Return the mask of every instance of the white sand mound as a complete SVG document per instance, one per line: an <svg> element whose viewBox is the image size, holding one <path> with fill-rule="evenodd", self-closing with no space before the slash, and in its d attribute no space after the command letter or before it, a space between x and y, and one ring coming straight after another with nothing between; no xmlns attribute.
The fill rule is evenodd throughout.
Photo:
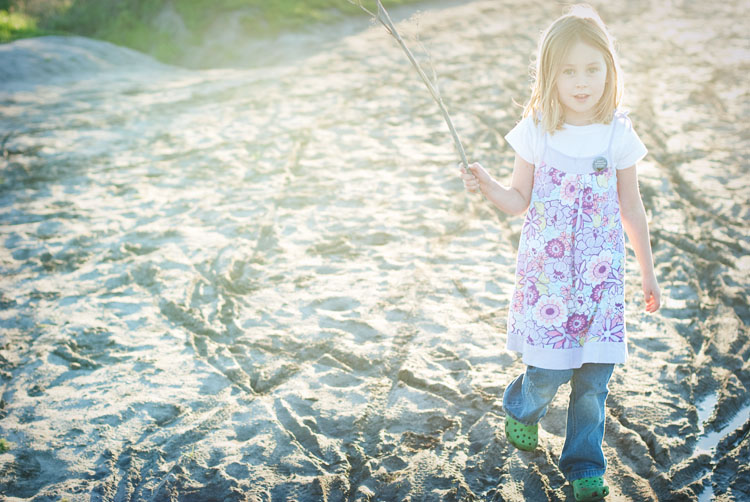
<svg viewBox="0 0 750 502"><path fill-rule="evenodd" d="M10 43L0 44L0 83L5 84L23 82L28 84L58 82L65 80L77 80L83 78L94 78L97 73L127 73L147 71L163 71L169 68L149 56L134 50L112 44L108 42L77 36L44 36L17 40Z"/></svg>

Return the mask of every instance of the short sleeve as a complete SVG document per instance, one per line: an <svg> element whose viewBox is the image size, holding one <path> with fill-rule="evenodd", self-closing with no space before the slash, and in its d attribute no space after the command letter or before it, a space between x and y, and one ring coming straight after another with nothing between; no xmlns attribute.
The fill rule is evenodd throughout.
<svg viewBox="0 0 750 502"><path fill-rule="evenodd" d="M527 116L522 119L509 133L504 136L506 140L518 155L524 159L528 163L536 165L536 157L535 152L537 151L538 139L538 129L531 116Z"/></svg>
<svg viewBox="0 0 750 502"><path fill-rule="evenodd" d="M635 164L646 156L648 150L635 131L629 118L623 117L624 127L620 139L618 147L614 153L615 168L618 170L627 168Z"/></svg>

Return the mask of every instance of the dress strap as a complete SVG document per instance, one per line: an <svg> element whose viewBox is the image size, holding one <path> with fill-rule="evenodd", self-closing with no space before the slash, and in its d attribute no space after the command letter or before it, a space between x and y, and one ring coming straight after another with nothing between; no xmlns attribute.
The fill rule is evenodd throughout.
<svg viewBox="0 0 750 502"><path fill-rule="evenodd" d="M619 113L615 112L612 122L612 128L610 136L609 143L607 151L609 157L612 162L612 146L614 141L615 133L619 119Z"/></svg>
<svg viewBox="0 0 750 502"><path fill-rule="evenodd" d="M547 138L548 134L546 130L543 125L542 115L541 111L537 110L535 114L535 120L532 122L538 130L541 129L543 138L542 139L542 147L539 159L540 162L546 162Z"/></svg>

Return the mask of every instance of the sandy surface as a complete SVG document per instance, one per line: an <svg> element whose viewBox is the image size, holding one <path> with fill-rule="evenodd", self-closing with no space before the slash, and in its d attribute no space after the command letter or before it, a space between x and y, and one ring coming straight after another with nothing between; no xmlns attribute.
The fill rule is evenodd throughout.
<svg viewBox="0 0 750 502"><path fill-rule="evenodd" d="M247 70L177 71L108 45L83 39L33 39L0 46L0 296L0 436L12 444L0 457L0 499L10 501L283 501L572 500L572 491L556 466L563 442L567 389L562 388L542 424L540 449L534 453L516 452L502 436L501 390L524 366L504 349L506 317L522 218L504 215L463 189L450 136L434 104L399 49L380 27L326 40L308 57ZM638 169L664 305L654 316L644 313L637 262L628 243L626 314L631 358L612 377L605 444L612 501L748 500L750 496L750 353L748 296L750 292L750 200L747 75L750 59L743 1L716 3L637 1L612 5L595 2L619 41L632 120L650 152ZM542 1L432 3L419 19L419 34L433 57L443 93L468 152L504 183L510 182L512 152L501 137L515 124L527 92L527 68L539 31L560 12L560 5Z"/></svg>

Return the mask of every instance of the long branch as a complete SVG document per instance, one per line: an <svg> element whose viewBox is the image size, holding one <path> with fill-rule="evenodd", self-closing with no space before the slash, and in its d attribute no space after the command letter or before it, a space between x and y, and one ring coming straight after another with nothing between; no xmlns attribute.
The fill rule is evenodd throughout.
<svg viewBox="0 0 750 502"><path fill-rule="evenodd" d="M438 105L447 124L464 166L468 167L468 163L464 149L448 112L443 102L438 89L429 79L413 55L396 29L388 13L382 4L380 0L376 0L378 8L378 13L374 14L368 10L358 1L357 5L380 22L386 29L396 40L404 51L412 64L427 87L431 95Z"/></svg>

